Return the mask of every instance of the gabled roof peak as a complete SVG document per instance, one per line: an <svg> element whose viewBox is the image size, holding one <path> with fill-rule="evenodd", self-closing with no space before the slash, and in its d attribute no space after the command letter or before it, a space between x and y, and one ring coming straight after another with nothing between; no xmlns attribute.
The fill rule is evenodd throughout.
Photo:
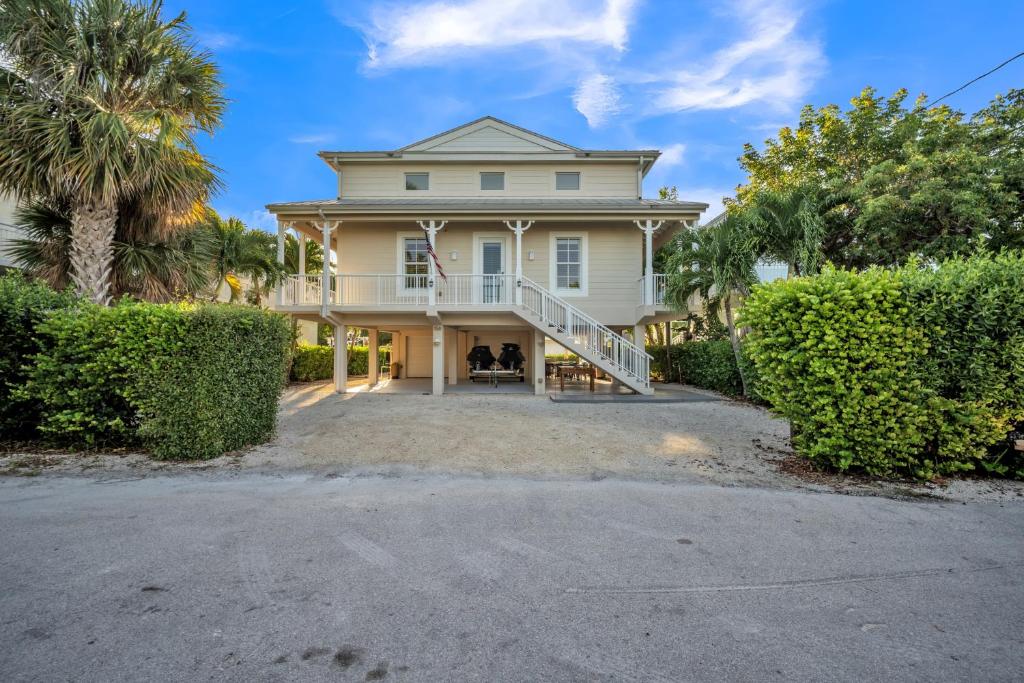
<svg viewBox="0 0 1024 683"><path fill-rule="evenodd" d="M500 136L505 136L512 140L519 139L522 147L535 146L538 151L559 152L580 152L579 148L516 125L490 115L486 115L424 139L412 143L395 151L403 152L432 150L458 139L466 137L489 128L493 130Z"/></svg>

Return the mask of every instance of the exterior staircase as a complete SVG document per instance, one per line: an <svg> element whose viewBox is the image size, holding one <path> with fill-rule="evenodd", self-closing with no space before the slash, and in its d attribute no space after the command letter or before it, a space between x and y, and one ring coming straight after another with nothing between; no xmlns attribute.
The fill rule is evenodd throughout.
<svg viewBox="0 0 1024 683"><path fill-rule="evenodd" d="M645 350L526 277L522 279L521 301L513 309L523 320L638 393L648 395L653 393L650 383L650 356Z"/></svg>

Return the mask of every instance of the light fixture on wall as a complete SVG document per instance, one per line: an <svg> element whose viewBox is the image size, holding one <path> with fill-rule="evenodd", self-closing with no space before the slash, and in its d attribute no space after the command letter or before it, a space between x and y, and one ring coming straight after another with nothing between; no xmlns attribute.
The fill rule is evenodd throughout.
<svg viewBox="0 0 1024 683"><path fill-rule="evenodd" d="M529 250L528 253L528 260L530 261L534 261L535 259L535 251L533 250Z"/></svg>
<svg viewBox="0 0 1024 683"><path fill-rule="evenodd" d="M453 261L457 261L458 256L458 252L456 251L451 251L450 254L450 260Z"/></svg>

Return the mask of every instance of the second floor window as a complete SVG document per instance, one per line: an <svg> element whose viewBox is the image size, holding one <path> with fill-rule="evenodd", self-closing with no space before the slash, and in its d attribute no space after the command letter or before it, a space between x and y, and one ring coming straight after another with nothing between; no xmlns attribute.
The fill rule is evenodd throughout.
<svg viewBox="0 0 1024 683"><path fill-rule="evenodd" d="M480 172L480 190L505 190L505 174L502 172Z"/></svg>
<svg viewBox="0 0 1024 683"><path fill-rule="evenodd" d="M405 189L415 191L424 191L429 190L429 173L405 173Z"/></svg>
<svg viewBox="0 0 1024 683"><path fill-rule="evenodd" d="M556 181L555 190L580 190L580 172L556 172Z"/></svg>
<svg viewBox="0 0 1024 683"><path fill-rule="evenodd" d="M428 276L428 261L427 240L423 238L404 238L404 288L409 289L415 289L426 288Z"/></svg>
<svg viewBox="0 0 1024 683"><path fill-rule="evenodd" d="M581 237L558 237L556 241L556 288L563 290L577 290L581 288L581 276L582 258Z"/></svg>

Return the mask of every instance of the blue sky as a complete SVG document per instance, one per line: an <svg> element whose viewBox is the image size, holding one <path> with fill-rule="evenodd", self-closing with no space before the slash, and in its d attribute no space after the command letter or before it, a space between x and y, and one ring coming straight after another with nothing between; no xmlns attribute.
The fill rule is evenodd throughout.
<svg viewBox="0 0 1024 683"><path fill-rule="evenodd" d="M1016 0L862 2L850 1L462 0L403 2L326 0L293 5L261 0L167 3L167 12L186 10L199 42L212 51L222 69L230 104L221 130L201 146L221 169L226 188L212 203L221 214L238 216L250 224L272 230L274 223L263 208L266 203L334 197L334 177L315 153L322 149L360 150L392 149L488 114L584 148L659 148L665 153L645 182L645 195L654 197L660 185L677 185L681 198L710 202L712 215L743 176L736 161L745 142L759 143L783 125L794 123L802 104L845 103L868 84L887 94L900 87L937 98L1023 49L1024 3ZM996 93L1024 85L1023 58L947 101L968 113L980 108Z"/></svg>

